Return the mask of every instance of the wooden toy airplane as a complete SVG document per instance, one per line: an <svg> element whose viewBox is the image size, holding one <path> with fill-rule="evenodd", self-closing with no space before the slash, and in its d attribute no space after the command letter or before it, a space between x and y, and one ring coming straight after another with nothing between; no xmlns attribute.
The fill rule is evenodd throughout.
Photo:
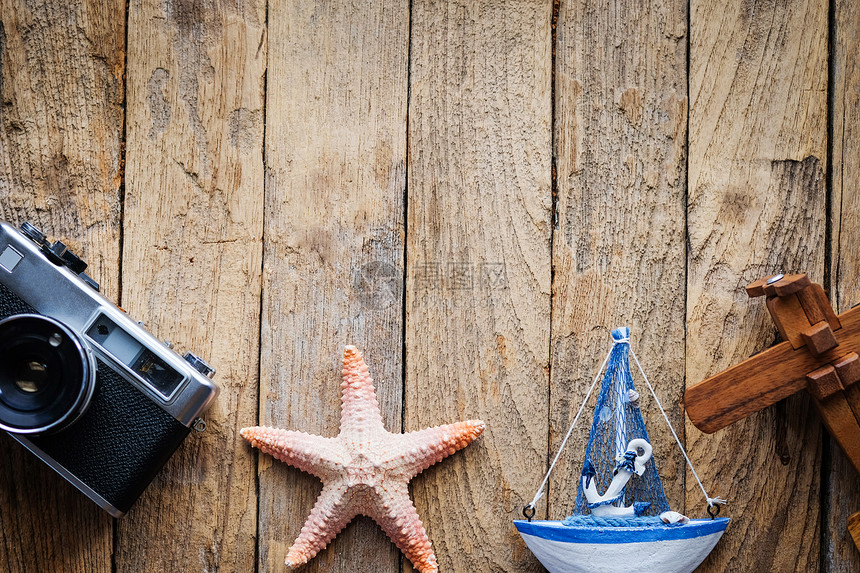
<svg viewBox="0 0 860 573"><path fill-rule="evenodd" d="M696 427L707 433L712 433L728 425L806 388L812 396L826 427L845 452L856 469L860 472L860 353L860 307L855 307L837 316L830 304L821 285L811 282L806 274L767 276L747 286L746 291L750 297L766 296L767 307L784 341L690 388L684 393L688 416ZM860 512L849 518L849 530L860 549Z"/></svg>

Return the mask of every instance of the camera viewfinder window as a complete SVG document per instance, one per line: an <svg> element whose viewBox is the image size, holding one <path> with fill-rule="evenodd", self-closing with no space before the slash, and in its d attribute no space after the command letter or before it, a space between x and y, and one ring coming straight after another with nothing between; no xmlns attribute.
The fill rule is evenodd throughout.
<svg viewBox="0 0 860 573"><path fill-rule="evenodd" d="M166 397L171 395L173 391L183 379L182 375L175 371L160 358L147 349L143 349L137 359L131 367L134 371L144 379L160 393Z"/></svg>
<svg viewBox="0 0 860 573"><path fill-rule="evenodd" d="M169 397L182 381L183 376L103 314L93 324L87 332L88 336L101 346L122 363L128 367L164 397Z"/></svg>

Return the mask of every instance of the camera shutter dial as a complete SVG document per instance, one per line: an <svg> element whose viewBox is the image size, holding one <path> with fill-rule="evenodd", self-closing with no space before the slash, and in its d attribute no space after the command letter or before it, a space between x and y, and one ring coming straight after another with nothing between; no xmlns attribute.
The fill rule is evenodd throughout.
<svg viewBox="0 0 860 573"><path fill-rule="evenodd" d="M35 242L40 246L46 245L46 236L35 226L29 222L24 222L21 226L21 232L26 236Z"/></svg>
<svg viewBox="0 0 860 573"><path fill-rule="evenodd" d="M28 222L24 222L21 226L21 232L36 243L42 250L51 262L59 266L65 266L80 277L87 285L97 291L99 290L99 286L97 282L84 273L88 265L84 260L68 249L68 248L62 241L57 241L52 244L48 241L46 235L39 230L36 226Z"/></svg>

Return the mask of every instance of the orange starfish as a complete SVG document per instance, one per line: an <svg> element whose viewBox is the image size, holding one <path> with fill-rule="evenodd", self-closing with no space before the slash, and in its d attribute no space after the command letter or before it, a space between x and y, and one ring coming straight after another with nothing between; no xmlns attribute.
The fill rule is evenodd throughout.
<svg viewBox="0 0 860 573"><path fill-rule="evenodd" d="M239 433L254 446L282 461L320 478L325 485L299 536L288 552L285 563L292 568L305 564L320 551L357 515L366 515L375 520L420 573L438 572L436 558L423 525L408 494L408 482L425 469L469 444L483 432L485 425L480 419L430 428L405 434L393 434L385 431L372 379L362 355L354 346L346 346L343 357L342 410L340 434L333 438L267 427L244 428Z"/></svg>

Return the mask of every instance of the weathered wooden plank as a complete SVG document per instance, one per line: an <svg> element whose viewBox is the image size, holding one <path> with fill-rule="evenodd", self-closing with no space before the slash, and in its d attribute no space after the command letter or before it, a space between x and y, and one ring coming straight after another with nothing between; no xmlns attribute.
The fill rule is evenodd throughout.
<svg viewBox="0 0 860 573"><path fill-rule="evenodd" d="M832 194L830 219L831 231L831 289L834 305L841 309L848 309L860 300L860 255L856 248L856 238L860 231L860 159L856 152L860 139L860 49L856 40L860 29L860 7L854 2L840 0L835 3L835 19L831 41L832 99L831 115L832 131ZM849 532L850 516L860 510L860 479L857 472L841 449L830 440L830 472L823 478L828 480L823 510L823 534L824 572L846 573L860 570L860 555L853 541L860 539L860 527L853 539Z"/></svg>
<svg viewBox="0 0 860 573"><path fill-rule="evenodd" d="M90 264L89 273L100 283L102 292L110 298L117 298L119 279L120 196L123 123L124 3L91 1L67 6L63 3L10 1L0 3L0 91L2 132L0 136L0 211L2 218L17 224L29 220L51 235L68 239L68 244Z"/></svg>
<svg viewBox="0 0 860 573"><path fill-rule="evenodd" d="M646 2L626 0L610 9L601 1L561 3L557 30L556 125L558 196L558 223L553 242L554 275L552 324L551 453L557 450L594 376L611 345L610 330L618 326L631 326L631 343L676 428L683 429L683 412L680 405L684 384L685 199L686 193L685 152L687 109L686 84L686 2L668 0L656 10ZM642 397L642 407L667 496L673 509L684 511L684 461L654 401L634 365L633 376ZM593 410L587 409L559 462L551 482L549 516L558 520L572 512Z"/></svg>
<svg viewBox="0 0 860 573"><path fill-rule="evenodd" d="M402 315L408 35L409 13L408 2L359 4L338 1L323 3L277 3L269 5L269 56L266 147L267 176L260 412L261 423L333 437L339 432L342 352L345 344L353 344L363 351L375 383L387 430L401 430L402 386ZM259 569L282 571L287 550L298 535L320 491L319 480L265 456L260 456ZM399 571L400 554L378 526L367 518L358 518L302 571L347 572L371 563L375 572Z"/></svg>
<svg viewBox="0 0 860 573"><path fill-rule="evenodd" d="M517 519L542 478L546 456L550 285L551 183L551 2L463 2L413 4L412 29L407 265L405 426L409 430L470 418L482 418L488 425L483 437L463 451L424 472L413 481L414 500L438 555L441 571L536 571L541 569L517 535L511 519Z"/></svg>
<svg viewBox="0 0 860 573"><path fill-rule="evenodd" d="M263 218L263 155L264 82L266 61L265 2L219 3L162 2L155 0L131 4L129 18L127 168L126 174L123 303L132 316L145 320L150 330L213 363L222 392L206 417L209 426L203 435L192 433L125 519L119 521L116 544L116 571L252 571L255 566L256 503L255 461L237 432L242 427L256 422L258 402L257 373Z"/></svg>
<svg viewBox="0 0 860 573"><path fill-rule="evenodd" d="M29 219L55 238L62 238L91 265L89 270L109 298L116 298L119 281L120 227L119 215L120 171L123 122L124 2L47 3L14 1L0 2L0 126L0 211L2 218L18 224ZM109 516L36 458L5 436L0 439L0 570L27 572L111 572L112 521Z"/></svg>
<svg viewBox="0 0 860 573"><path fill-rule="evenodd" d="M695 2L691 4L688 234L687 379L691 385L732 365L774 342L774 328L763 303L748 300L742 286L774 272L808 271L813 281L820 282L824 272L827 54L827 3L821 0L805 3ZM690 423L687 427L688 448L703 480L729 500L725 513L735 517L727 532L701 570L706 571L743 570L806 571L819 568L820 421L811 411L811 399L802 393L715 434L703 437ZM688 479L688 503L698 503L700 494Z"/></svg>

